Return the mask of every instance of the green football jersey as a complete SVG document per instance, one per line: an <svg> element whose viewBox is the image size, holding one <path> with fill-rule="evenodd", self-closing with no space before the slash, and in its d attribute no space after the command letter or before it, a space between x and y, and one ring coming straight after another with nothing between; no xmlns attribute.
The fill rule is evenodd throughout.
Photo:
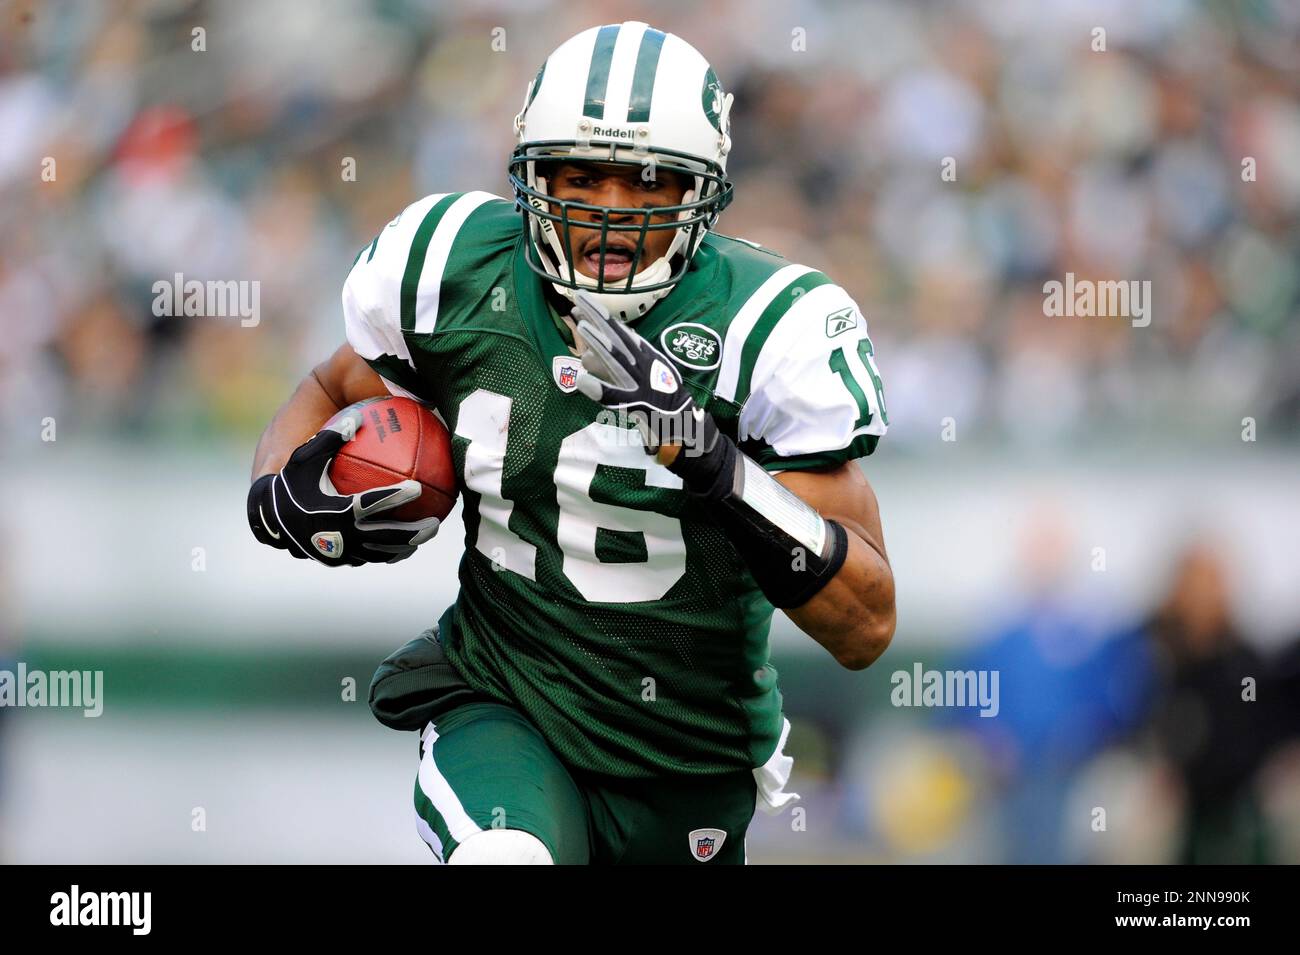
<svg viewBox="0 0 1300 955"><path fill-rule="evenodd" d="M523 261L523 222L512 202L481 192L429 196L408 207L359 254L342 292L348 340L397 393L407 392L433 406L450 429L466 535L458 598L440 619L441 637L449 658L473 688L522 710L565 763L582 770L630 779L667 773L706 774L761 766L774 754L782 728L781 699L767 643L773 609L758 589L735 548L673 474L644 452L635 429L619 427L604 409L575 390L576 359L567 329L548 305L541 280ZM886 427L885 407L865 321L848 295L822 274L743 241L714 234L705 239L684 279L632 326L671 357L698 402L742 448L770 471L825 466L869 454Z"/></svg>

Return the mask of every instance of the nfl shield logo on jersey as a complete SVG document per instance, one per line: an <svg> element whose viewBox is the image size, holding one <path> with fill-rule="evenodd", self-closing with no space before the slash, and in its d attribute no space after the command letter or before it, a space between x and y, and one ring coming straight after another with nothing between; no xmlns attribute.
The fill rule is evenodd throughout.
<svg viewBox="0 0 1300 955"><path fill-rule="evenodd" d="M558 356L553 359L553 369L554 379L558 387L565 393L573 393L576 389L577 375L581 365L577 358L569 356Z"/></svg>
<svg viewBox="0 0 1300 955"><path fill-rule="evenodd" d="M724 830L713 828L704 828L691 831L688 837L692 855L699 861L705 862L714 857L721 848L727 835Z"/></svg>

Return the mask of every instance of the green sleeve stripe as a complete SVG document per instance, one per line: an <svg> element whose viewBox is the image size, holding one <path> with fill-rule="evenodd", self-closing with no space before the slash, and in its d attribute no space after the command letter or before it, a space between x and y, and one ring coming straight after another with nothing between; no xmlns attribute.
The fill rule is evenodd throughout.
<svg viewBox="0 0 1300 955"><path fill-rule="evenodd" d="M584 108L584 115L589 118L603 120L609 75L614 49L620 29L620 25L607 25L601 27L597 34L587 80Z"/></svg>
<svg viewBox="0 0 1300 955"><path fill-rule="evenodd" d="M743 404L749 395L753 373L761 351L772 331L781 319L798 300L803 295L819 286L831 284L831 280L823 273L814 271L805 274L794 280L775 296L758 318L746 337L741 353L740 367L735 394L737 401Z"/></svg>
<svg viewBox="0 0 1300 955"><path fill-rule="evenodd" d="M847 447L839 450L814 452L796 455L782 456L761 440L746 441L740 448L766 470L809 470L834 467L849 461L870 455L875 449L880 439L877 435L863 434L854 438Z"/></svg>
<svg viewBox="0 0 1300 955"><path fill-rule="evenodd" d="M372 359L366 359L367 363L377 374L391 382L415 394L420 394L421 388L420 379L416 370L406 361L397 356L384 354Z"/></svg>
<svg viewBox="0 0 1300 955"><path fill-rule="evenodd" d="M366 258L367 264L373 259L378 243L379 235L378 234L369 246L369 253ZM349 268L349 273L360 260L361 255L367 251L367 247L363 246L358 252Z"/></svg>
<svg viewBox="0 0 1300 955"><path fill-rule="evenodd" d="M508 238L511 247L518 236L520 220L517 210L513 203L498 197L494 197L474 208L463 221L453 238L448 255L447 273L460 273L452 265L452 261L476 262L481 268L483 258L496 260L498 247Z"/></svg>
<svg viewBox="0 0 1300 955"><path fill-rule="evenodd" d="M414 331L416 323L416 305L421 275L431 239L448 208L460 197L461 193L452 193L444 197L430 208L418 227L410 249L401 287L400 308L401 327L404 333Z"/></svg>
<svg viewBox="0 0 1300 955"><path fill-rule="evenodd" d="M665 33L648 27L642 37L634 70L627 116L628 123L644 123L649 121L653 90L661 51L665 38Z"/></svg>
<svg viewBox="0 0 1300 955"><path fill-rule="evenodd" d="M521 222L518 212L511 202L495 197L474 207L455 229L458 209L449 210L431 244L424 276L426 287L431 286L441 246L445 246L440 287L437 293L437 313L432 327L439 331L482 325L484 317L500 313L506 308L512 252L521 234ZM427 329L430 316L426 314L417 320L417 334ZM422 299L421 309L429 309L427 301ZM473 202L474 194L467 193L468 201Z"/></svg>

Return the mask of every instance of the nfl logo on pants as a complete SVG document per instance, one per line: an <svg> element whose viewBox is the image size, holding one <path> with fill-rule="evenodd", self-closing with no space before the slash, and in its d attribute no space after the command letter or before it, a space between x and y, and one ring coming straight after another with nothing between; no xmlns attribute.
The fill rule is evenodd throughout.
<svg viewBox="0 0 1300 955"><path fill-rule="evenodd" d="M724 830L713 828L703 828L692 831L689 835L689 842L692 854L698 861L707 861L715 856L725 840L727 834Z"/></svg>

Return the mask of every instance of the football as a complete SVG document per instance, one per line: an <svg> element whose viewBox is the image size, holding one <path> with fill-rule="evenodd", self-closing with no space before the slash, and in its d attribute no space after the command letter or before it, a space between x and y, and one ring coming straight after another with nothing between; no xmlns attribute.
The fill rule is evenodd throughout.
<svg viewBox="0 0 1300 955"><path fill-rule="evenodd" d="M352 494L410 479L422 484L422 496L384 514L384 519L414 521L430 517L445 518L453 508L457 494L449 433L441 421L429 408L410 398L394 396L369 399L353 405L331 418L331 423L351 409L360 409L363 417L354 437L337 454L330 466L330 479L341 494Z"/></svg>

